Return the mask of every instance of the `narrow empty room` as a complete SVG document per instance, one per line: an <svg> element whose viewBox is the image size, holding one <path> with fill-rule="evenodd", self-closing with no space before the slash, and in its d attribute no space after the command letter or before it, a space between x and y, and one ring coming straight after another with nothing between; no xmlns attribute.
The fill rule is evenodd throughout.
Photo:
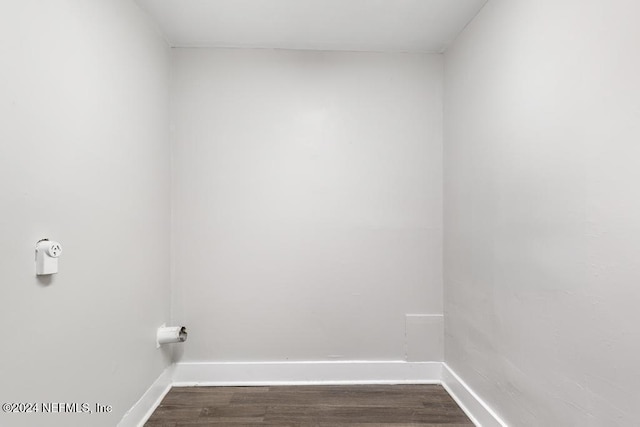
<svg viewBox="0 0 640 427"><path fill-rule="evenodd" d="M0 349L0 427L76 427L298 426L302 427L511 426L636 426L640 424L640 313L640 191L640 2L623 0L5 0L0 18L1 51L0 82L0 228L5 239L0 250L0 319L6 330Z"/></svg>

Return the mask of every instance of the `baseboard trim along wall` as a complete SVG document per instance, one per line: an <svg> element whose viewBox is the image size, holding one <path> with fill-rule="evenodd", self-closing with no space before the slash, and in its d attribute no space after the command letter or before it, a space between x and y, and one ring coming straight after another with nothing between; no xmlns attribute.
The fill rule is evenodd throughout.
<svg viewBox="0 0 640 427"><path fill-rule="evenodd" d="M117 427L142 427L160 403L172 386L257 386L280 385L401 384L441 384L475 424L482 427L506 426L488 406L445 364L441 362L369 361L311 361L307 362L223 362L201 363L178 363L167 368L134 406L125 415Z"/></svg>
<svg viewBox="0 0 640 427"><path fill-rule="evenodd" d="M498 416L496 412L483 401L446 363L443 363L441 383L445 389L473 422L476 426L489 427L507 427L507 424Z"/></svg>
<svg viewBox="0 0 640 427"><path fill-rule="evenodd" d="M220 363L177 363L174 375L174 384L182 386L208 385L215 386L238 385L244 386L275 385L351 384L406 384L413 383L430 384L439 383L442 367L440 362L367 361L325 361L315 362Z"/></svg>
<svg viewBox="0 0 640 427"><path fill-rule="evenodd" d="M116 427L142 427L159 405L164 397L169 391L173 385L173 377L175 369L175 365L171 365L165 369L157 379L134 405L125 414Z"/></svg>

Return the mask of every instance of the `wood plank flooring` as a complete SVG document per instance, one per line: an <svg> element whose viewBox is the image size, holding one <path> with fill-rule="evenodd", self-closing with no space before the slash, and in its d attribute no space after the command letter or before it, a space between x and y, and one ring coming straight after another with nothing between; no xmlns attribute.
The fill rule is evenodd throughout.
<svg viewBox="0 0 640 427"><path fill-rule="evenodd" d="M473 427L472 423L440 385L365 385L361 386L284 386L262 387L173 387L150 418L144 427L201 427L205 426L262 427L272 426L291 427L407 427L411 426L448 427Z"/></svg>

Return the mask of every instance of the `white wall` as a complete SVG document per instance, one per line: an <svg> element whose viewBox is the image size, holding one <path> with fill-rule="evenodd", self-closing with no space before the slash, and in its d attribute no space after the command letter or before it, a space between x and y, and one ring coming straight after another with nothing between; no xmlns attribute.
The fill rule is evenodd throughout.
<svg viewBox="0 0 640 427"><path fill-rule="evenodd" d="M442 314L441 264L441 57L429 55L248 50L176 49L173 54L174 230L174 318L191 328L181 361L389 360L403 360L406 356L405 314ZM421 353L423 358L440 358L441 317L437 326L422 328L431 347Z"/></svg>
<svg viewBox="0 0 640 427"><path fill-rule="evenodd" d="M169 355L155 348L155 328L169 317L169 214L168 51L163 40L130 0L82 0L48 1L22 0L5 2L0 18L0 117L0 229L3 243L0 247L0 323L4 328L0 347L0 402L87 402L113 405L112 414L0 414L0 426L114 426L168 364ZM36 241L44 236L59 240L63 246L59 273L50 280L35 278L34 249Z"/></svg>
<svg viewBox="0 0 640 427"><path fill-rule="evenodd" d="M640 27L637 23L640 2L628 0L600 1L492 0L459 38L445 58L445 274L446 362L512 426L635 426L640 415L640 369L637 362L640 351L640 264L637 259L640 249L640 167Z"/></svg>

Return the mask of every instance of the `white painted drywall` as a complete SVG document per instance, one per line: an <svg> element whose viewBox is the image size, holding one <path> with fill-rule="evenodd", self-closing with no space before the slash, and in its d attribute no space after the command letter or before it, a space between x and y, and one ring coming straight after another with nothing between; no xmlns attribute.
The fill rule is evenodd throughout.
<svg viewBox="0 0 640 427"><path fill-rule="evenodd" d="M0 426L114 426L169 363L169 355L155 348L155 328L169 317L169 214L168 49L159 34L133 2L126 0L52 0L48 1L22 0L5 2L0 18L0 118L0 237L0 323L4 329L0 343L0 402L100 403L114 407L110 414L0 414ZM44 236L59 240L63 247L59 273L50 280L35 278L34 249L36 241Z"/></svg>
<svg viewBox="0 0 640 427"><path fill-rule="evenodd" d="M640 264L637 259L640 252L640 143L640 28L638 21L640 2L627 0L597 1L559 1L491 0L445 56L445 276L446 362L512 426L636 426L640 411L640 369L637 358L640 353Z"/></svg>
<svg viewBox="0 0 640 427"><path fill-rule="evenodd" d="M442 314L441 265L442 164L441 141L441 57L437 55L248 50L174 49L172 97L173 114L174 320L191 328L180 361L394 360L405 359L405 314Z"/></svg>

